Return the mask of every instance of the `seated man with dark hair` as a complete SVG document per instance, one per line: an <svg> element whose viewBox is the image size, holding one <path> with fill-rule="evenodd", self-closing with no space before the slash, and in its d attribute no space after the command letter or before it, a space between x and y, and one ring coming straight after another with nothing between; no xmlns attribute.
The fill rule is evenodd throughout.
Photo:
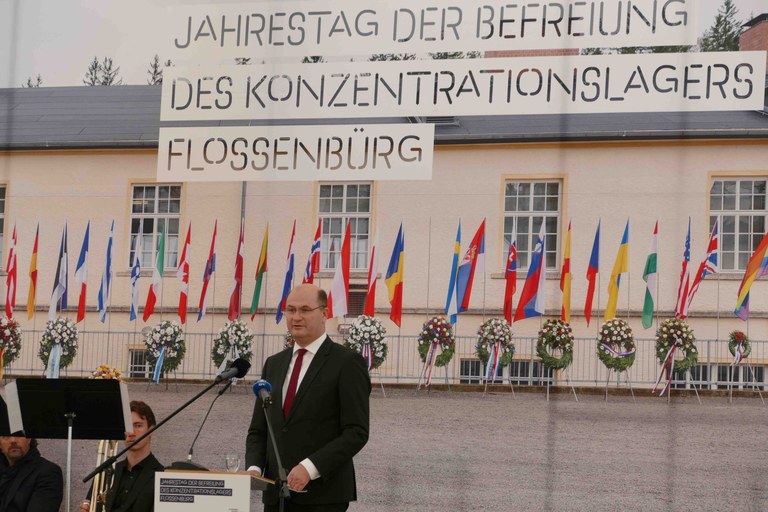
<svg viewBox="0 0 768 512"><path fill-rule="evenodd" d="M37 448L37 440L24 437L4 436L0 438L0 450L4 454L0 458L0 512L58 512L63 496L63 481L62 472L59 466L43 458Z"/></svg>
<svg viewBox="0 0 768 512"><path fill-rule="evenodd" d="M106 499L106 509L110 512L152 512L154 504L154 490L155 472L165 469L151 453L151 435L138 443L134 441L157 423L152 408L142 401L131 401L130 406L133 428L133 432L126 432L126 445L130 446L125 459L115 464L114 478ZM80 512L88 512L90 505L90 500L84 500L80 507Z"/></svg>

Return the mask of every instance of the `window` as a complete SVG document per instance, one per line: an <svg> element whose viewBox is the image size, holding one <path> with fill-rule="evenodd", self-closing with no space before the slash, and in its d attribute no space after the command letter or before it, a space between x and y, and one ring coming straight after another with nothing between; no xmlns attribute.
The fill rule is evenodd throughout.
<svg viewBox="0 0 768 512"><path fill-rule="evenodd" d="M477 384L481 383L482 373L482 365L480 359L460 359L460 384Z"/></svg>
<svg viewBox="0 0 768 512"><path fill-rule="evenodd" d="M710 193L710 215L709 230L713 228L715 220L719 220L720 248L720 268L724 271L733 271L744 270L751 255L759 244L766 231L766 179L715 179L712 183Z"/></svg>
<svg viewBox="0 0 768 512"><path fill-rule="evenodd" d="M518 268L527 268L539 232L543 222L545 227L545 260L547 269L557 269L557 261L559 217L561 203L560 194L560 181L508 181L505 186L504 209L504 236L503 251L501 261L506 261L512 237L512 233L516 233L516 245L518 257Z"/></svg>
<svg viewBox="0 0 768 512"><path fill-rule="evenodd" d="M141 267L153 267L156 253L159 246L163 229L166 229L164 264L166 268L175 268L178 264L179 227L180 223L181 195L181 185L134 185L132 190L130 251L128 265L132 267L136 243L140 231L142 235Z"/></svg>
<svg viewBox="0 0 768 512"><path fill-rule="evenodd" d="M4 240L4 228L5 214L6 192L6 186L0 186L0 248L2 248Z"/></svg>
<svg viewBox="0 0 768 512"><path fill-rule="evenodd" d="M729 382L732 389L746 389L755 388L759 389L764 387L764 371L765 367L761 366L742 365L738 366L730 366L730 364L721 364L717 366L717 389L729 389Z"/></svg>
<svg viewBox="0 0 768 512"><path fill-rule="evenodd" d="M348 312L346 316L354 318L364 313L365 302L367 294L367 284L356 284L350 283L348 306Z"/></svg>
<svg viewBox="0 0 768 512"><path fill-rule="evenodd" d="M371 184L335 184L320 186L319 195L319 216L322 222L321 255L321 269L335 269L340 252L347 221L350 223L351 245L351 269L367 269L370 225L371 195Z"/></svg>
<svg viewBox="0 0 768 512"><path fill-rule="evenodd" d="M708 385L709 379L709 366L705 364L699 364L686 371L682 372L676 369L673 372L673 377L671 387L673 389L690 389L692 384L699 389Z"/></svg>
<svg viewBox="0 0 768 512"><path fill-rule="evenodd" d="M520 360L513 360L510 364L510 383L514 385L527 385L544 386L553 379L553 369L545 367L540 361Z"/></svg>
<svg viewBox="0 0 768 512"><path fill-rule="evenodd" d="M146 354L146 350L142 348L140 349L129 349L129 366L128 368L129 378L150 378L150 369L147 363Z"/></svg>

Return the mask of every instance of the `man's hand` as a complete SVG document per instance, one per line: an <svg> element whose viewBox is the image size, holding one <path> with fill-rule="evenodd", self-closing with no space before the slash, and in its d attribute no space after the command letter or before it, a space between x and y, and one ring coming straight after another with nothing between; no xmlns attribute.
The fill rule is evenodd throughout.
<svg viewBox="0 0 768 512"><path fill-rule="evenodd" d="M298 463L290 472L287 477L288 487L293 490L300 491L304 490L304 489L310 481L310 475L304 466Z"/></svg>
<svg viewBox="0 0 768 512"><path fill-rule="evenodd" d="M91 503L89 500L85 500L80 503L80 512L89 512Z"/></svg>

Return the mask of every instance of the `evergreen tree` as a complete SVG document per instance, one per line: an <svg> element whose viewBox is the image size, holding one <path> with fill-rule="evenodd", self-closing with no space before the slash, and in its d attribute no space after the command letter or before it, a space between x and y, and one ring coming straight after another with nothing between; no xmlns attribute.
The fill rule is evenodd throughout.
<svg viewBox="0 0 768 512"><path fill-rule="evenodd" d="M147 71L149 77L146 82L150 85L158 85L162 84L163 77L163 73L162 69L160 65L159 57L156 53L152 61L151 61L149 69Z"/></svg>
<svg viewBox="0 0 768 512"><path fill-rule="evenodd" d="M724 1L718 12L713 25L705 32L700 42L700 47L701 51L739 51L739 36L741 32L741 23L735 18L738 12L732 0L724 0Z"/></svg>
<svg viewBox="0 0 768 512"><path fill-rule="evenodd" d="M38 74L36 79L34 82L30 76L26 82L22 84L22 88L36 88L41 87L42 83L42 79L40 74Z"/></svg>
<svg viewBox="0 0 768 512"><path fill-rule="evenodd" d="M312 56L308 57L304 57L301 62L304 63L321 63L325 62L324 58L321 56Z"/></svg>
<svg viewBox="0 0 768 512"><path fill-rule="evenodd" d="M398 54L376 54L369 57L368 61L372 61L376 62L383 61L398 61L415 60L415 54L402 53Z"/></svg>
<svg viewBox="0 0 768 512"><path fill-rule="evenodd" d="M119 76L120 67L114 67L112 59L105 57L101 66L101 70L99 84L105 86L122 85L123 81Z"/></svg>
<svg viewBox="0 0 768 512"><path fill-rule="evenodd" d="M101 66L96 56L90 63L83 81L84 85L93 86L100 85L100 80Z"/></svg>
<svg viewBox="0 0 768 512"><path fill-rule="evenodd" d="M436 60L449 59L477 58L481 57L481 52L477 51L472 51L468 52L440 52L430 53L431 58Z"/></svg>

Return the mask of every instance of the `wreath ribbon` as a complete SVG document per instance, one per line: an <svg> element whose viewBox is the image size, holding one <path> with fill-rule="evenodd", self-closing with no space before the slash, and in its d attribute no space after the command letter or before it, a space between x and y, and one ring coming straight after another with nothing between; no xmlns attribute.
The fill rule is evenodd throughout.
<svg viewBox="0 0 768 512"><path fill-rule="evenodd" d="M672 376L674 369L674 363L675 359L674 357L677 346L677 341L676 339L670 348L662 364L662 367L656 380L652 393L655 393L665 371L667 376L667 381L660 393L659 396L663 396L669 389L671 384Z"/></svg>
<svg viewBox="0 0 768 512"><path fill-rule="evenodd" d="M739 364L743 361L745 348L743 343L740 342L736 344L734 352L734 360L730 366L734 366ZM1 372L0 375L1 378Z"/></svg>
<svg viewBox="0 0 768 512"><path fill-rule="evenodd" d="M366 363L367 370L370 372L373 368L374 359L373 354L372 348L370 343L361 343L361 348L360 352L362 356Z"/></svg>
<svg viewBox="0 0 768 512"><path fill-rule="evenodd" d="M611 346L604 343L600 343L600 348L611 355L612 357L619 358L625 358L630 356L636 353L636 349L634 348L628 351L620 353L611 347Z"/></svg>
<svg viewBox="0 0 768 512"><path fill-rule="evenodd" d="M48 365L46 371L46 378L51 379L58 379L60 372L61 349L61 345L57 343L53 343L49 357Z"/></svg>
<svg viewBox="0 0 768 512"><path fill-rule="evenodd" d="M500 343L492 343L490 350L489 358L486 371L486 380L492 380L495 376L498 368L501 355L501 351L499 347Z"/></svg>
<svg viewBox="0 0 768 512"><path fill-rule="evenodd" d="M437 355L437 348L440 342L436 341L431 341L429 350L425 359L425 363L421 375L425 382L425 386L430 386L432 373L436 359Z"/></svg>
<svg viewBox="0 0 768 512"><path fill-rule="evenodd" d="M166 354L166 348L167 347L163 346L158 356L155 367L154 371L153 380L155 384L159 384L160 377L162 372L162 368Z"/></svg>

